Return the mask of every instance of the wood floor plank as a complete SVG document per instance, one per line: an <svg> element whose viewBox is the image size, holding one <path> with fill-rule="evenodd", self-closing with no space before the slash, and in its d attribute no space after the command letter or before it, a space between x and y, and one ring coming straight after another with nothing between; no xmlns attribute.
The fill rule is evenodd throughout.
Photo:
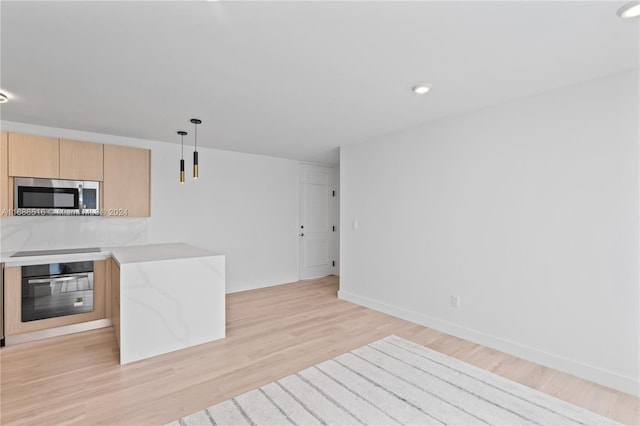
<svg viewBox="0 0 640 426"><path fill-rule="evenodd" d="M639 404L636 398L483 346L337 299L338 277L323 278L227 295L227 338L221 340L122 366L118 364L118 349L112 327L0 349L0 424L74 425L113 424L133 425L166 423L392 334L408 339L627 424L638 424Z"/></svg>
<svg viewBox="0 0 640 426"><path fill-rule="evenodd" d="M506 355L503 360L490 370L494 373L502 376L535 389L541 389L545 387L550 380L558 373L554 370L511 355Z"/></svg>

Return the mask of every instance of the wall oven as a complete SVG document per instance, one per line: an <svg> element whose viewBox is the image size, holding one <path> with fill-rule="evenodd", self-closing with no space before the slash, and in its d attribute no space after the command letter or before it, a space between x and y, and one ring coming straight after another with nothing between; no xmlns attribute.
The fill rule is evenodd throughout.
<svg viewBox="0 0 640 426"><path fill-rule="evenodd" d="M92 312L94 308L93 261L86 261L82 262L75 262L22 266L22 284L21 321L25 322L76 314Z"/></svg>
<svg viewBox="0 0 640 426"><path fill-rule="evenodd" d="M50 215L99 215L99 182L87 181L61 180L26 178L14 178L14 184L15 188L14 199L15 215L27 215L31 216Z"/></svg>

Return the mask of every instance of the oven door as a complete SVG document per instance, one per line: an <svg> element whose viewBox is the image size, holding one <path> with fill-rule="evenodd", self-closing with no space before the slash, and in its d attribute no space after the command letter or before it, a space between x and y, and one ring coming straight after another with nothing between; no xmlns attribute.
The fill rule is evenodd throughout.
<svg viewBox="0 0 640 426"><path fill-rule="evenodd" d="M93 312L93 272L83 272L83 273L35 277L22 277L22 310L21 321L25 322L88 312Z"/></svg>
<svg viewBox="0 0 640 426"><path fill-rule="evenodd" d="M80 212L81 202L81 192L82 186L75 181L70 181L26 178L15 178L15 215L39 215L76 214Z"/></svg>

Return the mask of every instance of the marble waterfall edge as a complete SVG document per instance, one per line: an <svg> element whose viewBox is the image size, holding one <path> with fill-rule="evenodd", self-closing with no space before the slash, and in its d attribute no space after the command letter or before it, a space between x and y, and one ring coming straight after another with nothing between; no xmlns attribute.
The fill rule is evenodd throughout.
<svg viewBox="0 0 640 426"><path fill-rule="evenodd" d="M120 265L120 363L124 364L219 339L225 337L225 257L221 255L135 263L124 263Z"/></svg>

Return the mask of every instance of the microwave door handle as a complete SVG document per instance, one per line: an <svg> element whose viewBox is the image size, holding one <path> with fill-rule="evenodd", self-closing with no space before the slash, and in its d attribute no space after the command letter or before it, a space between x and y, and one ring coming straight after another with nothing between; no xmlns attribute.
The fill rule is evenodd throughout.
<svg viewBox="0 0 640 426"><path fill-rule="evenodd" d="M83 189L84 185L83 184L79 184L81 185L78 185L78 200L79 204L78 206L79 210L79 213L82 214L83 208Z"/></svg>
<svg viewBox="0 0 640 426"><path fill-rule="evenodd" d="M69 281L81 278L88 278L88 274L78 274L76 275L69 275L62 277L51 278L37 279L31 279L27 280L28 284L38 284L45 283L60 282Z"/></svg>

